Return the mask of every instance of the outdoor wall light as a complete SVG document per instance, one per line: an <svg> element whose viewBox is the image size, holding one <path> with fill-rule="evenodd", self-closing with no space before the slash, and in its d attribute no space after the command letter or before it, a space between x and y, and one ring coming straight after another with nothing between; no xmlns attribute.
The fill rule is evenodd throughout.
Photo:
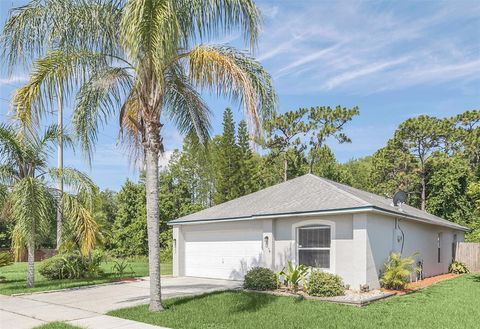
<svg viewBox="0 0 480 329"><path fill-rule="evenodd" d="M173 252L176 252L176 239L173 239Z"/></svg>
<svg viewBox="0 0 480 329"><path fill-rule="evenodd" d="M270 237L266 236L264 238L264 245L267 249L269 246L269 238Z"/></svg>

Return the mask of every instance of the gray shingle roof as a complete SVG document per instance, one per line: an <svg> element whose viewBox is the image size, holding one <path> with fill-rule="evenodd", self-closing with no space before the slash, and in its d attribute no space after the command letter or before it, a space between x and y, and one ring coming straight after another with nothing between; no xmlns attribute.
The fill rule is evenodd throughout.
<svg viewBox="0 0 480 329"><path fill-rule="evenodd" d="M381 210L404 217L408 217L433 224L455 228L462 230L468 230L467 228L407 205L402 205L401 208L393 206L392 200L381 196L310 174L308 174L244 196L203 210L177 219L169 222L171 224L178 224L199 221L224 220L231 219L245 219L270 215L299 215L303 213L342 210L374 209Z"/></svg>

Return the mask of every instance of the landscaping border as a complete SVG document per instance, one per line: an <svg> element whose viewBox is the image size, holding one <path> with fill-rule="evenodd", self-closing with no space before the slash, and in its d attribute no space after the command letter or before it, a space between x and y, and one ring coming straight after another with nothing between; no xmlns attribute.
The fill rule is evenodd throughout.
<svg viewBox="0 0 480 329"><path fill-rule="evenodd" d="M380 290L381 294L367 298L359 300L352 300L350 301L341 299L345 296L327 297L323 297L311 296L300 294L291 293L276 291L259 291L247 289L240 289L240 291L260 293L268 294L276 296L285 297L293 297L308 300L312 300L329 302L337 304L348 305L352 306L361 307L371 304L373 302L390 297L394 296L397 294L393 292L386 292Z"/></svg>

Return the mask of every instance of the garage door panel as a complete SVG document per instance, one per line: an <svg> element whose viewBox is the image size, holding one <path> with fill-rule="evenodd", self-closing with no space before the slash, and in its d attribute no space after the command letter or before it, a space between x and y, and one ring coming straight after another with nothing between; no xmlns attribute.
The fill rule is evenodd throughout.
<svg viewBox="0 0 480 329"><path fill-rule="evenodd" d="M231 231L223 230L185 232L185 276L191 276L206 277L228 279L242 279L247 270L252 267L262 265L262 231L258 229L250 229L240 230L236 229Z"/></svg>

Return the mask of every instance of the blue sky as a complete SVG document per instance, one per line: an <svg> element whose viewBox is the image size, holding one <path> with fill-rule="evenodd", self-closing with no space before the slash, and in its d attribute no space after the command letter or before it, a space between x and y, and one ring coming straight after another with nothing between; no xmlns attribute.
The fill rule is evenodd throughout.
<svg viewBox="0 0 480 329"><path fill-rule="evenodd" d="M354 142L342 145L330 144L340 162L370 154L385 144L399 123L412 116L427 114L443 117L480 107L480 1L262 1L258 3L264 16L264 24L255 55L272 75L279 97L279 112L305 107L321 105L359 106L360 114L345 130ZM88 172L100 187L118 190L127 177L136 179L138 172L129 162L128 156L117 144L118 128L115 119L101 133L91 169L79 155L67 150L65 157L66 165L77 167ZM9 101L12 91L26 81L27 75L18 71L8 77L3 70L0 74L0 121L8 120ZM237 104L205 95L214 113L212 134L221 132L221 114L226 105L236 109L237 120L243 116ZM181 147L182 137L171 125L164 128L164 138L168 156L171 150ZM4 23L9 9L26 1L2 0L0 4L0 20ZM218 40L209 41L243 47L240 34L233 33Z"/></svg>

